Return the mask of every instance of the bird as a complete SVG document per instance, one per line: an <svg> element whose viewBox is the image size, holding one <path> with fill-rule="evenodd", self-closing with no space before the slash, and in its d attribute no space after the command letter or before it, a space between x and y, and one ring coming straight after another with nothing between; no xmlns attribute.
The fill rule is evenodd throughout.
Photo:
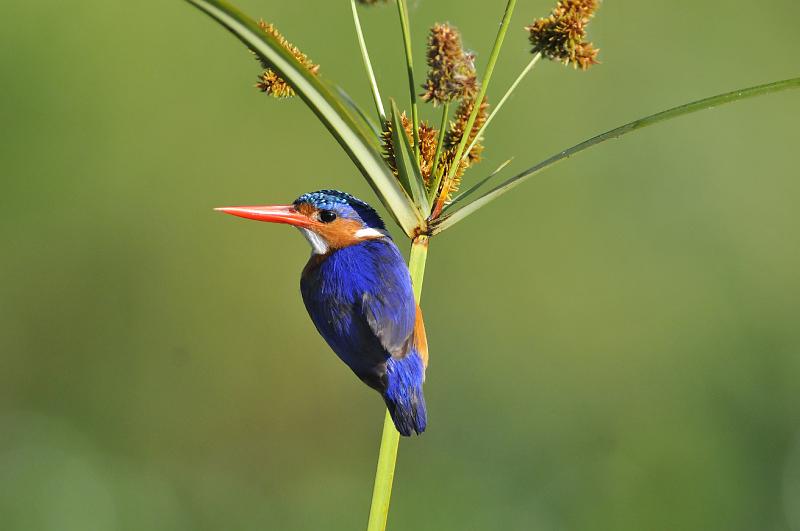
<svg viewBox="0 0 800 531"><path fill-rule="evenodd" d="M289 205L221 207L216 210L246 219L291 225L299 229L311 246L311 255L301 274L300 291L307 311L317 330L337 356L366 384L382 396L396 428L401 435L421 434L427 427L427 412L423 389L428 359L428 345L422 313L415 299L409 270L379 214L367 203L347 193L336 190L321 190L302 195Z"/></svg>

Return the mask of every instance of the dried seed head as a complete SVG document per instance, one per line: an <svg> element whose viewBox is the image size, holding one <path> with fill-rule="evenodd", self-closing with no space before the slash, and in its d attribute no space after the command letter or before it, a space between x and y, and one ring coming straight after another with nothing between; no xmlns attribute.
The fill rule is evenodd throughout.
<svg viewBox="0 0 800 531"><path fill-rule="evenodd" d="M559 0L558 4L549 17L537 19L530 25L525 28L529 33L529 39L533 47L532 53L541 53L546 57L585 70L594 64L598 64L597 57L599 50L594 47L591 42L586 41L586 27L593 16L599 4L598 0Z"/></svg>
<svg viewBox="0 0 800 531"><path fill-rule="evenodd" d="M444 170L443 175L448 176L451 166L456 163L455 158L458 147L463 137L475 100L462 100L456 112L445 137L441 166ZM441 184L442 190L440 195L449 200L453 194L459 189L463 174L470 166L479 162L483 147L480 141L477 141L465 158L463 154L452 179L443 179ZM465 145L469 146L475 139L479 131L487 120L489 105L485 97L478 110L475 121Z"/></svg>
<svg viewBox="0 0 800 531"><path fill-rule="evenodd" d="M428 77L423 87L425 91L421 96L424 101L431 101L435 105L460 99L473 97L478 89L478 84L474 64L474 54L464 52L459 31L448 24L436 24L430 29L428 41L427 63L429 67Z"/></svg>
<svg viewBox="0 0 800 531"><path fill-rule="evenodd" d="M422 121L419 126L420 150L420 169L426 188L430 187L434 160L437 144L439 134L439 130L433 127L428 122Z"/></svg>
<svg viewBox="0 0 800 531"><path fill-rule="evenodd" d="M265 70L260 76L256 87L262 91L276 98L282 98L294 96L295 92L291 86L273 70L270 64L264 61L259 57L259 61ZM260 28L266 33L271 35L304 66L314 75L318 74L319 66L315 64L295 46L286 40L273 24L265 23L263 20L258 23Z"/></svg>
<svg viewBox="0 0 800 531"><path fill-rule="evenodd" d="M428 123L423 121L419 124L420 152L420 159L419 161L421 173L426 187L430 185L431 179L432 167L435 155L438 136L438 130L433 127ZM398 172L395 152L392 140L392 126L391 121L385 121L381 137L384 154L384 158L393 173L397 176ZM413 143L413 124L404 111L401 116L401 122L403 125L410 145Z"/></svg>
<svg viewBox="0 0 800 531"><path fill-rule="evenodd" d="M595 12L599 6L599 0L560 0L553 12L553 15L558 16L562 16L568 13L576 13L583 16L586 22L593 17Z"/></svg>
<svg viewBox="0 0 800 531"><path fill-rule="evenodd" d="M593 47L592 43L582 42L576 47L574 63L576 67L586 71L591 66L600 62L596 59L599 52L599 49Z"/></svg>
<svg viewBox="0 0 800 531"><path fill-rule="evenodd" d="M474 99L470 100L462 100L454 116L445 139L445 147L454 152L461 141L468 121L474 105ZM486 121L488 117L488 111L489 105L485 97L480 106L466 145L470 144ZM477 142L466 158L471 161L475 161L479 160L479 151L476 152L476 148L480 148Z"/></svg>
<svg viewBox="0 0 800 531"><path fill-rule="evenodd" d="M381 143L383 147L383 157L393 174L396 176L398 175L398 167L392 139L392 124L391 120L386 120L383 125L383 128L381 134ZM401 121L408 137L412 142L412 125L405 112L403 112L401 116Z"/></svg>
<svg viewBox="0 0 800 531"><path fill-rule="evenodd" d="M286 98L295 96L295 91L276 72L271 69L266 69L260 76L256 86L259 90L276 98Z"/></svg>

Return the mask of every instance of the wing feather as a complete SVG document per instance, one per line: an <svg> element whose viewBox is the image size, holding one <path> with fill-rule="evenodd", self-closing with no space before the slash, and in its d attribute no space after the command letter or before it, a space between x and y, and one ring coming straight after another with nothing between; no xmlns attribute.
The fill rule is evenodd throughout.
<svg viewBox="0 0 800 531"><path fill-rule="evenodd" d="M370 328L387 352L394 358L404 358L410 351L413 343L415 320L409 316L416 316L413 297L410 302L404 297L392 296L392 293L379 293L365 292L362 296L362 310Z"/></svg>

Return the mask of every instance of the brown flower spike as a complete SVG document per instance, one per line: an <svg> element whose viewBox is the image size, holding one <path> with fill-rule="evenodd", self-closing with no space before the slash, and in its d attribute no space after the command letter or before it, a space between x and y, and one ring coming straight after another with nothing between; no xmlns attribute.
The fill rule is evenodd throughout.
<svg viewBox="0 0 800 531"><path fill-rule="evenodd" d="M457 109L453 120L450 125L449 130L445 138L445 147L454 154L457 147L461 141L470 115L473 109L474 100L463 100ZM489 105L485 97L478 111L478 112L467 142L468 146L475 138L475 137L488 118L488 109ZM471 163L480 161L480 153L483 148L478 141L468 155L467 160Z"/></svg>
<svg viewBox="0 0 800 531"><path fill-rule="evenodd" d="M438 134L438 130L423 121L419 126L420 150L420 169L426 188L430 185L431 180L432 168L435 153ZM397 163L392 140L392 126L389 120L384 125L383 131L381 135L381 139L384 151L384 158L394 174L398 175ZM409 143L413 143L413 126L410 120L404 111L401 116L401 121L405 130Z"/></svg>
<svg viewBox="0 0 800 531"><path fill-rule="evenodd" d="M586 41L586 27L599 6L598 0L560 0L549 17L538 19L525 28L529 33L530 42L534 46L532 52L539 53L548 58L586 70L591 66L598 63L597 58L599 50L594 47L591 42Z"/></svg>
<svg viewBox="0 0 800 531"><path fill-rule="evenodd" d="M594 12L599 8L599 0L560 0L553 12L554 15L559 16L569 13L576 13L585 17L586 22L594 16Z"/></svg>
<svg viewBox="0 0 800 531"><path fill-rule="evenodd" d="M462 100L450 124L443 143L442 153L439 166L439 173L447 175L455 160L455 156L473 106L472 101ZM420 169L426 188L430 189L432 185L433 164L436 150L439 131L426 122L422 122L419 127L420 147ZM462 158L452 180L442 184L445 197L449 199L451 195L459 189L461 178L468 167L479 162L483 147L480 142L476 142L467 156ZM392 140L392 125L388 120L384 125L381 137L384 153L384 158L394 174L398 175L396 156ZM484 98L467 142L471 143L487 119L489 105ZM412 141L413 126L410 120L404 112L400 117L410 144Z"/></svg>
<svg viewBox="0 0 800 531"><path fill-rule="evenodd" d="M470 100L464 99L460 104L446 134L443 147L444 150L441 165L444 175L449 175L450 169L455 162L456 152L464 134L469 117L473 109L474 99ZM464 172L472 165L480 162L483 145L478 141L460 162L451 180L443 179L442 184L442 194L448 201L454 192L458 191ZM488 102L484 99L478 110L475 121L469 135L466 145L470 145L488 118Z"/></svg>
<svg viewBox="0 0 800 531"><path fill-rule="evenodd" d="M466 98L473 98L478 89L478 84L474 64L474 55L463 50L459 32L448 24L434 24L429 33L428 42L427 63L429 67L428 77L423 87L425 91L420 97L425 101L429 101L436 105Z"/></svg>
<svg viewBox="0 0 800 531"><path fill-rule="evenodd" d="M260 76L256 87L262 91L274 97L279 98L291 97L295 95L294 89L272 69L270 64L258 58L265 70ZM295 46L286 40L273 24L268 24L262 20L258 23L260 28L266 33L271 35L276 38L283 47L289 52L314 75L318 74L319 65L314 64L310 59Z"/></svg>

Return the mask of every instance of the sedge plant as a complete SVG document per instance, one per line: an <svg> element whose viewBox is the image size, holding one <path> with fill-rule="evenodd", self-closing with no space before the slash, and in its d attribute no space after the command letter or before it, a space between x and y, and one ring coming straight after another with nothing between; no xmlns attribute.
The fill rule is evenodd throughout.
<svg viewBox="0 0 800 531"><path fill-rule="evenodd" d="M543 58L584 70L598 64L598 49L587 39L587 29L599 6L599 0L559 0L549 15L532 21L525 29L531 48L530 60L492 108L488 96L493 73L510 26L517 0L505 0L505 10L499 13L499 28L482 70L478 72L475 55L463 49L458 29L448 24L434 24L427 35L426 79L417 79L412 52L409 13L405 0L352 0L341 8L350 10L374 107L374 119L347 95L346 91L321 73L320 68L279 32L273 24L254 20L225 0L187 0L226 28L254 53L263 68L256 88L275 98L299 97L333 135L411 243L409 266L416 299L420 300L430 240L545 169L588 148L654 124L735 101L800 87L800 77L745 88L701 99L635 120L565 149L502 180L510 159L484 176L473 179L470 188L459 192L464 175L480 162L484 137L490 124L517 87ZM403 112L393 98L385 99L375 77L359 13L364 7L395 3L407 75L410 112ZM367 530L383 530L386 526L399 441L399 436L387 411L384 422ZM439 116L438 125L420 120L420 103L435 106Z"/></svg>

